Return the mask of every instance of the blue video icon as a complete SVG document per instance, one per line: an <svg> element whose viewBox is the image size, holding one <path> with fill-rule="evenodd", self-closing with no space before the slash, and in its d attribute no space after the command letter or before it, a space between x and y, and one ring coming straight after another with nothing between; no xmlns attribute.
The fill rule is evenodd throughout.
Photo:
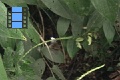
<svg viewBox="0 0 120 80"><path fill-rule="evenodd" d="M7 27L10 28L18 29L19 27L19 29L22 28L27 28L27 24L28 20L27 21L28 17L28 12L27 7L11 7L7 9Z"/></svg>

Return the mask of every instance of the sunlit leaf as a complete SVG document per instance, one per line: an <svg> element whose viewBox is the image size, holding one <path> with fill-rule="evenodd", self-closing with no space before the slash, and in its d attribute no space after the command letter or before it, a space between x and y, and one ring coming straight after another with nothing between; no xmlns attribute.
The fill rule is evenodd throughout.
<svg viewBox="0 0 120 80"><path fill-rule="evenodd" d="M79 37L75 40L78 42L80 42L84 40L82 37Z"/></svg>
<svg viewBox="0 0 120 80"><path fill-rule="evenodd" d="M25 35L35 43L37 44L40 43L40 39L39 34L35 28L33 26L31 21L29 19L28 22L28 29L20 30L25 34L27 34Z"/></svg>
<svg viewBox="0 0 120 80"><path fill-rule="evenodd" d="M16 52L17 54L22 55L24 52L24 46L22 41L20 41L19 43L18 41Z"/></svg>
<svg viewBox="0 0 120 80"><path fill-rule="evenodd" d="M5 37L9 38L16 39L26 40L25 36L23 35L19 29L8 29L7 26L7 9L4 4L0 1L0 6L1 4L0 9L0 13L1 11L0 16L0 29L1 27L0 31L0 35L1 37Z"/></svg>
<svg viewBox="0 0 120 80"><path fill-rule="evenodd" d="M2 61L1 54L0 56L0 80L8 80L6 72Z"/></svg>
<svg viewBox="0 0 120 80"><path fill-rule="evenodd" d="M88 40L86 41L88 41L88 45L91 45L92 41L92 37L90 36L88 36Z"/></svg>
<svg viewBox="0 0 120 80"><path fill-rule="evenodd" d="M78 48L82 49L82 47L80 42L76 42Z"/></svg>
<svg viewBox="0 0 120 80"><path fill-rule="evenodd" d="M5 68L9 68L7 69L12 68L13 68L13 51L10 47L6 47L8 48L5 48L5 52L3 56L3 60Z"/></svg>

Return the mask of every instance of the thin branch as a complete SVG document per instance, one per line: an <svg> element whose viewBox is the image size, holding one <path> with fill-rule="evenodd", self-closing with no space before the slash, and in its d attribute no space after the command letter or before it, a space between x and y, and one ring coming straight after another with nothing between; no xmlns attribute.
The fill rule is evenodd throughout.
<svg viewBox="0 0 120 80"><path fill-rule="evenodd" d="M43 56L43 54L41 54L43 58L44 61L50 70L52 75L54 76L52 77L55 77L53 72L51 68Z"/></svg>
<svg viewBox="0 0 120 80"><path fill-rule="evenodd" d="M39 16L40 16L43 29L42 32L43 33L42 37L44 40L45 32L45 28L43 18L42 14L38 7L37 8L39 12Z"/></svg>
<svg viewBox="0 0 120 80"><path fill-rule="evenodd" d="M39 46L52 41L53 40L49 40L42 42L34 46L27 51L24 55L19 58L18 63L20 61L25 57L26 57L27 54L29 54L29 52L33 50L35 48ZM67 37L56 38L56 40L64 40L74 38L71 36Z"/></svg>

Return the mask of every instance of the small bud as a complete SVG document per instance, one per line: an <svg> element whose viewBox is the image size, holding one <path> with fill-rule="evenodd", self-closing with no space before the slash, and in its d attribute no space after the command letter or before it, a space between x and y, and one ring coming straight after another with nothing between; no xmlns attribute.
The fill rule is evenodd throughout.
<svg viewBox="0 0 120 80"><path fill-rule="evenodd" d="M56 43L56 39L53 37L51 37L51 41L52 39L51 43Z"/></svg>

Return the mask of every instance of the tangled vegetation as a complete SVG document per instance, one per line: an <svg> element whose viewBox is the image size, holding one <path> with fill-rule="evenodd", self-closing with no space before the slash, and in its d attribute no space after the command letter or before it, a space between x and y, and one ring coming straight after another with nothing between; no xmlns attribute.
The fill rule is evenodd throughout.
<svg viewBox="0 0 120 80"><path fill-rule="evenodd" d="M112 80L120 80L120 50L120 0L18 0L20 1L12 0L1 0L0 3L0 51L1 55L0 60L0 80ZM7 29L7 8L12 6L23 7L27 7L29 15L28 16L28 29Z"/></svg>

